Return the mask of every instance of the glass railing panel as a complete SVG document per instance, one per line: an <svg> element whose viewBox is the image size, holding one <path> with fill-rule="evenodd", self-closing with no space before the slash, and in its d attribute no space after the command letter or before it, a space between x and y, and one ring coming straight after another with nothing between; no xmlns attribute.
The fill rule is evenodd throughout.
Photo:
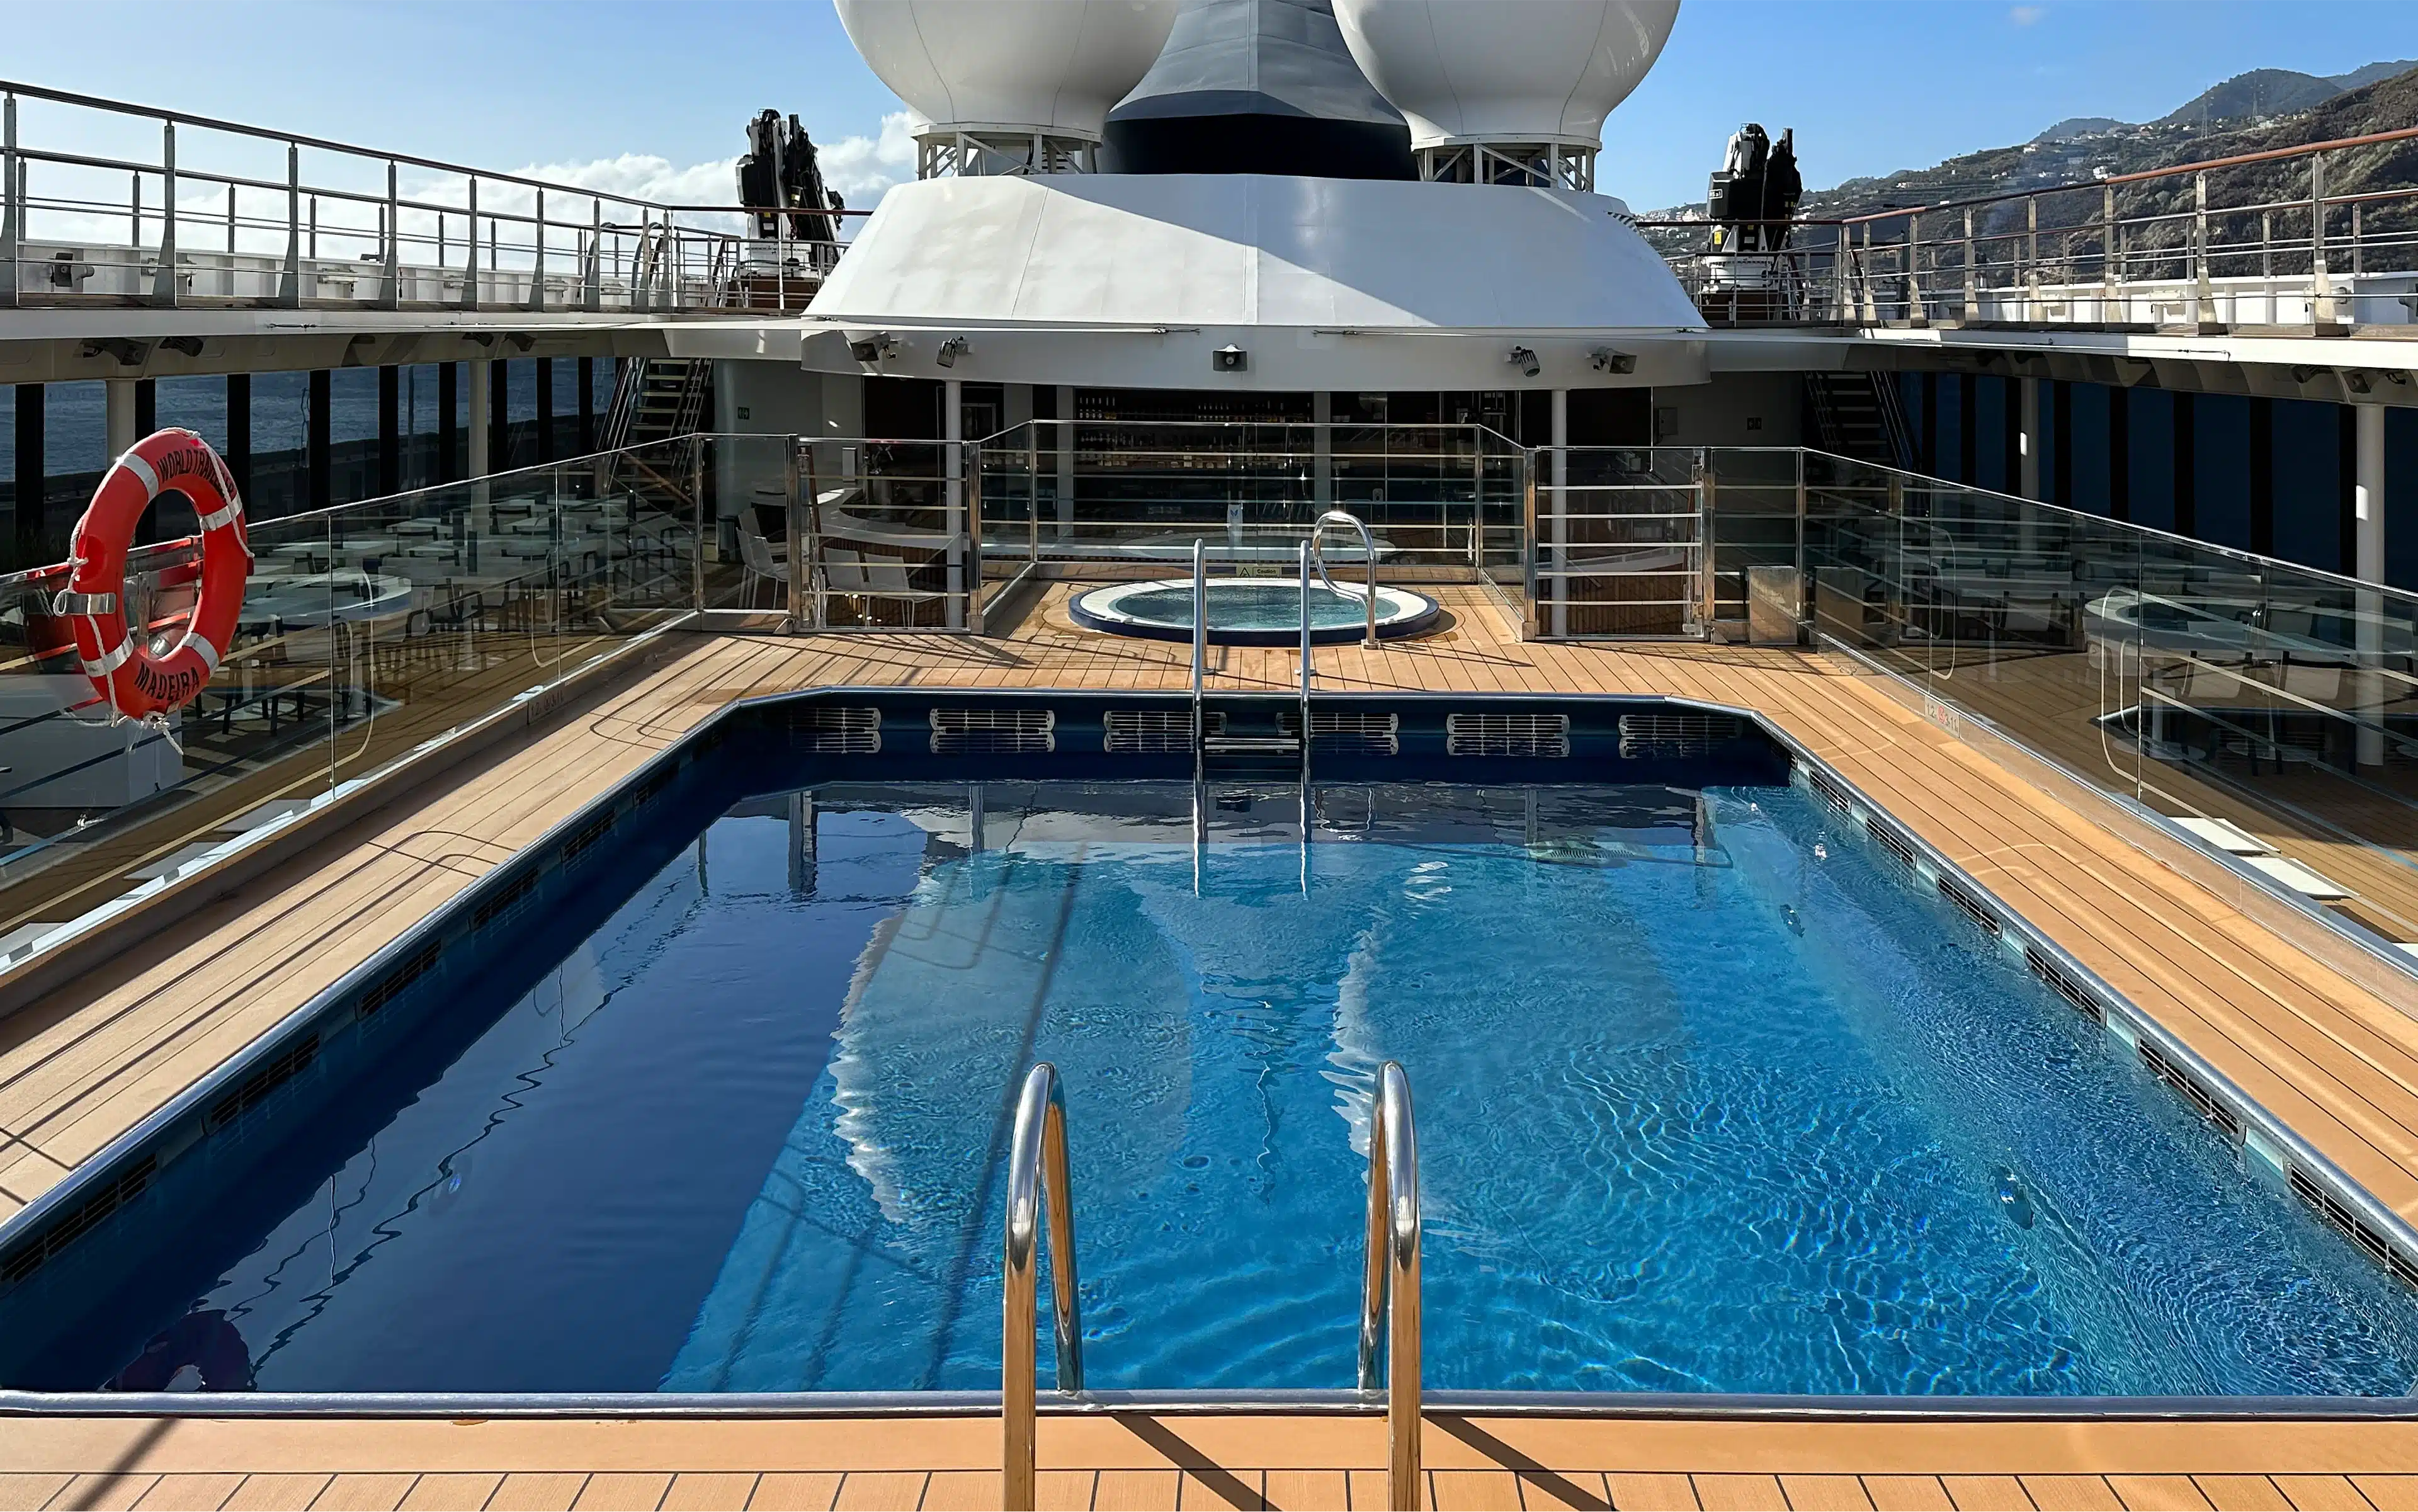
<svg viewBox="0 0 2418 1512"><path fill-rule="evenodd" d="M0 583L0 957L22 952L58 924L207 862L242 837L581 667L622 638L666 622L694 603L694 533L650 534L658 514L611 493L603 463L590 459L247 525L252 559L236 630L210 680L192 699L153 722L115 721L73 652L70 624L50 612L62 573L18 574ZM134 550L124 593L132 622L159 653L182 638L197 596L199 545L189 539ZM166 495L158 514L164 532L191 531L191 510Z"/></svg>
<svg viewBox="0 0 2418 1512"><path fill-rule="evenodd" d="M1806 547L1815 631L1918 682L1933 699L1977 716L2087 781L2184 822L2254 875L2391 942L2418 941L2418 597L2043 504L1817 456L1808 458Z"/></svg>
<svg viewBox="0 0 2418 1512"><path fill-rule="evenodd" d="M1714 628L1727 639L1779 638L1768 614L1760 634L1749 626L1750 576L1761 573L1773 574L1760 588L1766 599L1784 599L1781 616L1793 627L1803 588L1797 578L1799 452L1792 449L1714 449L1706 461L1712 481L1706 523L1709 531L1709 585Z"/></svg>
<svg viewBox="0 0 2418 1512"><path fill-rule="evenodd" d="M971 629L976 620L983 569L976 544L983 523L979 448L961 442L850 440L807 443L797 448L806 574L802 594L804 625L834 630Z"/></svg>
<svg viewBox="0 0 2418 1512"><path fill-rule="evenodd" d="M1697 449L1541 448L1526 460L1536 492L1534 596L1537 631L1550 636L1684 635L1700 631L1704 601L1703 455Z"/></svg>

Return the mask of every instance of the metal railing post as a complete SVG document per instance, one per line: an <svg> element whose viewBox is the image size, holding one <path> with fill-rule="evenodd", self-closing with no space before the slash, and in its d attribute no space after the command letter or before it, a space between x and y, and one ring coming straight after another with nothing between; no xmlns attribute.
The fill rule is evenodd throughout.
<svg viewBox="0 0 2418 1512"><path fill-rule="evenodd" d="M298 308L300 300L301 221L298 160L298 144L288 142L288 238L276 304L283 308Z"/></svg>
<svg viewBox="0 0 2418 1512"><path fill-rule="evenodd" d="M149 302L155 307L175 308L179 302L176 240L176 182L175 122L171 120L162 122L162 163L163 191L159 261ZM139 257L139 237L135 252Z"/></svg>
<svg viewBox="0 0 2418 1512"><path fill-rule="evenodd" d="M961 460L960 470L967 474L965 486L967 543L969 568L967 621L971 634L984 634L986 616L984 583L982 452L979 440L958 443L972 464L969 469Z"/></svg>
<svg viewBox="0 0 2418 1512"><path fill-rule="evenodd" d="M1523 639L1536 640L1540 633L1540 620L1538 609L1539 584L1537 508L1537 451L1532 450L1523 453L1523 557L1524 580Z"/></svg>
<svg viewBox="0 0 2418 1512"><path fill-rule="evenodd" d="M1927 297L1921 287L1921 267L1920 214L1908 217L1905 267L1907 319L1908 326L1919 328L1929 326Z"/></svg>
<svg viewBox="0 0 2418 1512"><path fill-rule="evenodd" d="M2027 228L2024 318L2028 321L2038 318L2038 293L2041 283L2039 242L2039 195L2027 196Z"/></svg>
<svg viewBox="0 0 2418 1512"><path fill-rule="evenodd" d="M1379 1389L1378 1354L1384 1350L1388 1447L1388 1505L1398 1512L1413 1512L1426 1504L1421 1487L1421 1254L1416 1138L1406 1076L1399 1063L1388 1061L1380 1066L1369 1121L1369 1199L1358 1355L1357 1386L1365 1393Z"/></svg>
<svg viewBox="0 0 2418 1512"><path fill-rule="evenodd" d="M1082 1391L1081 1333L1064 1096L1053 1064L1037 1062L1026 1077L1014 1126L1009 1164L1004 1247L1002 1326L1002 1506L1009 1512L1033 1512L1036 1499L1037 1379L1037 1284L1035 1263L1045 1201L1050 1255L1057 1391L1070 1396Z"/></svg>
<svg viewBox="0 0 2418 1512"><path fill-rule="evenodd" d="M397 163L390 158L387 166L387 192L383 224L383 249L381 286L378 307L387 310L399 309L401 299L400 229Z"/></svg>
<svg viewBox="0 0 2418 1512"><path fill-rule="evenodd" d="M475 175L468 176L467 200L465 283L460 308L467 313L480 310L477 221L478 214L478 179Z"/></svg>
<svg viewBox="0 0 2418 1512"><path fill-rule="evenodd" d="M602 309L603 236L601 200L591 198L591 224L589 252L584 271L583 307L587 312L595 313Z"/></svg>
<svg viewBox="0 0 2418 1512"><path fill-rule="evenodd" d="M2120 272L2117 251L2116 190L2113 184L2103 187L2102 222L2102 324L2117 323L2115 313Z"/></svg>
<svg viewBox="0 0 2418 1512"><path fill-rule="evenodd" d="M1962 320L1967 324L1977 322L1981 319L1978 273L1975 262L1974 224L1972 207L1968 206L1963 212L1962 255L1964 266Z"/></svg>
<svg viewBox="0 0 2418 1512"><path fill-rule="evenodd" d="M2337 325L2337 319L2329 269L2326 243L2326 213L2324 185L2324 154L2317 153L2311 159L2310 211L2312 218L2312 288L2310 313L2313 326L2320 329Z"/></svg>
<svg viewBox="0 0 2418 1512"><path fill-rule="evenodd" d="M0 103L0 307L13 308L19 304L20 266L24 230L23 202L23 180L18 148L18 108L16 96L9 92Z"/></svg>
<svg viewBox="0 0 2418 1512"><path fill-rule="evenodd" d="M787 535L788 599L788 632L795 634L806 627L806 598L809 588L809 553L806 548L805 512L797 444L792 439L784 449L785 527Z"/></svg>
<svg viewBox="0 0 2418 1512"><path fill-rule="evenodd" d="M2192 250L2196 279L2196 324L2202 332L2209 331L2218 324L2214 302L2209 244L2209 221L2207 174L2203 172L2194 175L2195 213Z"/></svg>
<svg viewBox="0 0 2418 1512"><path fill-rule="evenodd" d="M543 189L538 189L534 193L533 239L533 261L529 297L526 306L531 313L542 313L545 310L544 294L545 262L545 201Z"/></svg>
<svg viewBox="0 0 2418 1512"><path fill-rule="evenodd" d="M1310 740L1310 696L1313 673L1309 586L1313 554L1312 542L1305 541L1299 548L1300 623L1300 659L1299 684L1302 778L1307 783L1308 774Z"/></svg>
<svg viewBox="0 0 2418 1512"><path fill-rule="evenodd" d="M1699 451L1698 481L1699 535L1698 593L1699 634L1710 638L1717 620L1718 599L1717 594L1716 530L1718 481L1710 448Z"/></svg>

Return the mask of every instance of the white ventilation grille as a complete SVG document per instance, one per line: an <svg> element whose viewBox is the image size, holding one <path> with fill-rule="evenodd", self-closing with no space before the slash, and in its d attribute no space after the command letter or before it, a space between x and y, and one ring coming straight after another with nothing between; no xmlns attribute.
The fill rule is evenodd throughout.
<svg viewBox="0 0 2418 1512"><path fill-rule="evenodd" d="M1192 741L1192 715L1189 710L1114 710L1104 712L1104 752L1114 754L1169 754L1189 752ZM1226 716L1222 711L1203 711L1203 735L1213 737L1224 734Z"/></svg>
<svg viewBox="0 0 2418 1512"><path fill-rule="evenodd" d="M1447 715L1447 754L1456 756L1510 756L1561 758L1569 756L1569 717L1563 713L1480 711Z"/></svg>
<svg viewBox="0 0 2418 1512"><path fill-rule="evenodd" d="M877 754L881 749L880 712L876 708L814 706L792 710L789 727L806 737L806 748L814 753L863 755Z"/></svg>
<svg viewBox="0 0 2418 1512"><path fill-rule="evenodd" d="M1621 715L1619 722L1620 754L1623 757L1682 757L1706 755L1715 745L1742 738L1744 724L1738 716L1685 710L1669 710Z"/></svg>
<svg viewBox="0 0 2418 1512"><path fill-rule="evenodd" d="M1311 710L1309 725L1311 750L1334 753L1395 756L1399 754L1399 715L1357 710ZM1300 711L1289 709L1278 711L1278 733L1298 740L1300 732Z"/></svg>
<svg viewBox="0 0 2418 1512"><path fill-rule="evenodd" d="M1048 754L1055 751L1054 710L1031 709L935 709L929 710L931 754L939 755L962 754Z"/></svg>

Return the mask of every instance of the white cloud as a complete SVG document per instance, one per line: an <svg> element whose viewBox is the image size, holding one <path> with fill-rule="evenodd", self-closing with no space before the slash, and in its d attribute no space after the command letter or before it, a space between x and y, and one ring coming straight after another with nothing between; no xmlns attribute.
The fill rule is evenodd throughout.
<svg viewBox="0 0 2418 1512"><path fill-rule="evenodd" d="M889 187L914 176L917 152L913 139L914 120L909 112L901 111L884 115L878 138L854 135L819 147L819 162L827 185L847 198L851 208L871 208Z"/></svg>
<svg viewBox="0 0 2418 1512"><path fill-rule="evenodd" d="M2033 5L2017 5L2009 11L2009 19L2017 26L2030 26L2043 18L2046 13L2044 7Z"/></svg>

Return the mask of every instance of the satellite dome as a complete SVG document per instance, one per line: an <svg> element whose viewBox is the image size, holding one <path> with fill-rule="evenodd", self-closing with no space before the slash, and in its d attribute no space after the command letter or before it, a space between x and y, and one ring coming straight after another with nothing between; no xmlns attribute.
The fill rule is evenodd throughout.
<svg viewBox="0 0 2418 1512"><path fill-rule="evenodd" d="M1368 79L1407 117L1416 149L1467 143L1562 144L1597 150L1603 118L1642 81L1659 55L1676 18L1678 0L1334 0L1336 15L1347 46Z"/></svg>
<svg viewBox="0 0 2418 1512"><path fill-rule="evenodd" d="M838 14L854 45L878 76L935 130L1034 131L1097 142L1109 110L1144 76L1166 42L1179 0L835 0Z"/></svg>

